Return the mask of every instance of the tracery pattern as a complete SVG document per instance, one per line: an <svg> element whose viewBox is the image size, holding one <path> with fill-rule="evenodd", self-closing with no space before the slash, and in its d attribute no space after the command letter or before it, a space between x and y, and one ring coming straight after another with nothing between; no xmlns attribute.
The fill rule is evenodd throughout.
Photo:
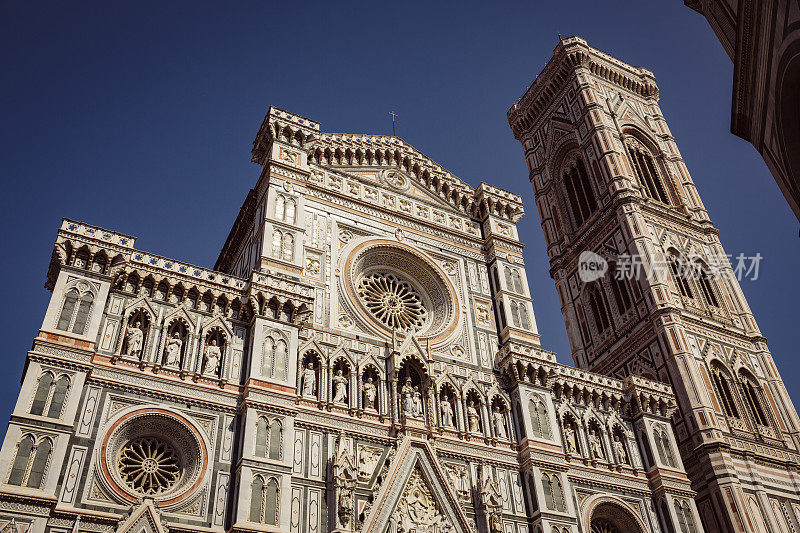
<svg viewBox="0 0 800 533"><path fill-rule="evenodd" d="M413 287L405 281L391 274L377 273L365 277L361 280L358 290L359 295L368 309L377 319L390 328L405 331L417 331L424 325L427 317L427 312L419 295Z"/></svg>
<svg viewBox="0 0 800 533"><path fill-rule="evenodd" d="M619 529L613 524L609 521L604 519L593 519L591 523L591 533L620 533Z"/></svg>
<svg viewBox="0 0 800 533"><path fill-rule="evenodd" d="M119 455L118 466L121 477L127 485L138 492L147 495L161 494L176 485L180 479L181 473L180 461L176 452L172 446L159 439L151 437L143 437L131 441L124 445Z"/></svg>

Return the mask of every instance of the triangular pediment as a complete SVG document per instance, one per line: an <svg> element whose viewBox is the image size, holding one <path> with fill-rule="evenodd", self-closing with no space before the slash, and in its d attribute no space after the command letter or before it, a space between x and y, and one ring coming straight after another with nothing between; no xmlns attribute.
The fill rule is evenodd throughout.
<svg viewBox="0 0 800 533"><path fill-rule="evenodd" d="M143 502L133 507L126 518L124 517L116 529L116 533L168 533L168 529L161 521L160 512L156 509L152 500L148 499Z"/></svg>
<svg viewBox="0 0 800 533"><path fill-rule="evenodd" d="M406 437L398 449L389 471L376 496L362 529L362 533L384 533L388 524L395 523L401 531L426 531L432 533L471 533L470 524L453 491L444 470L427 441Z"/></svg>
<svg viewBox="0 0 800 533"><path fill-rule="evenodd" d="M411 173L402 169L381 167L359 166L349 166L347 167L337 167L334 171L344 177L348 177L360 182L365 186L380 190L385 193L424 202L438 209L452 213L460 212L446 200L438 195L435 191L426 188L424 183ZM466 190L472 190L467 185L456 178L452 177L455 181L452 186ZM402 213L403 209L399 202L394 207Z"/></svg>

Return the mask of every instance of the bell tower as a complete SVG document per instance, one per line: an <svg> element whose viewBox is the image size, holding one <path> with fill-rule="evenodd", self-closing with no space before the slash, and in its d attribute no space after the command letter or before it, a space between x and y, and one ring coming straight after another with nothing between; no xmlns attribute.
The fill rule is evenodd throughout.
<svg viewBox="0 0 800 533"><path fill-rule="evenodd" d="M519 101L507 113L514 137L522 143L556 285L574 360L579 367L619 378L637 374L671 384L679 404L672 421L706 531L790 531L800 529L800 433L800 421L705 208L658 105L659 91L651 71L632 67L574 38L560 40L551 59Z"/></svg>

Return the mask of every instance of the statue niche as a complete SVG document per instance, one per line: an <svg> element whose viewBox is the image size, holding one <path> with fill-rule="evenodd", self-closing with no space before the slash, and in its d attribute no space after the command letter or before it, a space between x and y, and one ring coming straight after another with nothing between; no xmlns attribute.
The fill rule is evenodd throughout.
<svg viewBox="0 0 800 533"><path fill-rule="evenodd" d="M224 333L216 327L206 334L202 362L202 368L201 373L203 376L215 378L221 377L221 368L223 356L225 352L226 340Z"/></svg>
<svg viewBox="0 0 800 533"><path fill-rule="evenodd" d="M342 404L347 405L349 401L348 387L350 375L350 371L346 361L342 359L338 359L334 364L333 369L333 375L331 379L332 391L332 402L336 404Z"/></svg>
<svg viewBox="0 0 800 533"><path fill-rule="evenodd" d="M440 422L442 427L449 429L455 429L455 394L449 386L443 386L440 395Z"/></svg>
<svg viewBox="0 0 800 533"><path fill-rule="evenodd" d="M185 350L187 342L189 328L183 320L177 319L168 326L164 347L163 360L163 367L170 368L179 369L183 367Z"/></svg>
<svg viewBox="0 0 800 533"><path fill-rule="evenodd" d="M316 399L318 386L318 374L320 366L319 358L314 351L306 353L302 360L302 370L299 374L299 388L301 395L304 399Z"/></svg>
<svg viewBox="0 0 800 533"><path fill-rule="evenodd" d="M145 346L151 322L149 315L144 309L136 309L129 315L123 338L120 354L139 360L144 359Z"/></svg>
<svg viewBox="0 0 800 533"><path fill-rule="evenodd" d="M362 405L365 410L377 411L378 407L378 386L380 383L380 379L377 370L371 366L369 366L363 371L362 388Z"/></svg>
<svg viewBox="0 0 800 533"><path fill-rule="evenodd" d="M429 384L428 383L429 379L423 371L419 362L409 358L403 365L400 372L400 378L398 381L400 397L400 409L404 419L412 419L425 420L426 410L425 406L427 402L425 400Z"/></svg>

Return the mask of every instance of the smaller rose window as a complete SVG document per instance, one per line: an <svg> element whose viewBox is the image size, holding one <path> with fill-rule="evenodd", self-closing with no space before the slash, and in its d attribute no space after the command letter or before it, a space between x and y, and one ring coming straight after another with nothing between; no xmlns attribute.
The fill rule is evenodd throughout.
<svg viewBox="0 0 800 533"><path fill-rule="evenodd" d="M153 437L144 437L130 441L122 447L119 453L118 470L124 482L132 489L144 495L156 495L166 492L178 483L181 477L181 467L178 455L173 447L165 442Z"/></svg>
<svg viewBox="0 0 800 533"><path fill-rule="evenodd" d="M391 274L376 273L365 277L361 281L358 288L358 293L367 308L377 319L390 328L405 331L418 331L426 322L427 312L417 291L407 282Z"/></svg>

